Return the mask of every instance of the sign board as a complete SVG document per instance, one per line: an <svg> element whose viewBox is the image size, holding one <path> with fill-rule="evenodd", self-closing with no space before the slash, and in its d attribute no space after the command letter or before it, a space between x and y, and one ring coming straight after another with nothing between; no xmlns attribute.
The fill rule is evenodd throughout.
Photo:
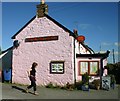
<svg viewBox="0 0 120 101"><path fill-rule="evenodd" d="M102 88L106 90L109 90L110 88L110 84L111 80L110 82L110 76L102 76Z"/></svg>
<svg viewBox="0 0 120 101"><path fill-rule="evenodd" d="M85 38L85 37L81 35L82 36L78 36L77 39L79 42L84 42Z"/></svg>
<svg viewBox="0 0 120 101"><path fill-rule="evenodd" d="M26 37L25 42L31 42L44 41L49 41L58 40L58 36L47 36L43 37L39 37L27 38Z"/></svg>

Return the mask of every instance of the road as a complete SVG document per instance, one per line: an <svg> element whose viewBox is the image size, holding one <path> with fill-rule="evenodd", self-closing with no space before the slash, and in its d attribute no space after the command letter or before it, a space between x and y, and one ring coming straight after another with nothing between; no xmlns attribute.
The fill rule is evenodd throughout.
<svg viewBox="0 0 120 101"><path fill-rule="evenodd" d="M39 94L38 96L34 95L30 93L27 93L23 92L23 88L24 89L27 87L22 85L10 84L2 83L2 99L118 99L118 85L114 90L112 89L108 90L110 91L100 90L96 90L90 89L90 91L75 90L71 91L60 89L56 89L41 87L37 87L37 90ZM30 91L32 92L32 88Z"/></svg>

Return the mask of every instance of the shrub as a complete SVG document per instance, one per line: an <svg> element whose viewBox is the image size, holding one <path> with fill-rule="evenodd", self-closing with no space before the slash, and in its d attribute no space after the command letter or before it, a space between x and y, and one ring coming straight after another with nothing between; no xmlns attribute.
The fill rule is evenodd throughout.
<svg viewBox="0 0 120 101"><path fill-rule="evenodd" d="M110 76L110 74L115 76L116 83L119 84L120 84L120 62L113 64L107 64L108 73Z"/></svg>
<svg viewBox="0 0 120 101"><path fill-rule="evenodd" d="M100 88L100 80L98 79L93 81L94 85L97 90Z"/></svg>
<svg viewBox="0 0 120 101"><path fill-rule="evenodd" d="M46 88L54 88L54 86L51 81L50 83L46 85Z"/></svg>
<svg viewBox="0 0 120 101"><path fill-rule="evenodd" d="M65 88L59 85L55 84L54 84L51 82L44 87L49 88L56 88L63 89Z"/></svg>
<svg viewBox="0 0 120 101"><path fill-rule="evenodd" d="M68 81L65 87L67 90L71 90L75 89L75 88L74 84L70 84Z"/></svg>
<svg viewBox="0 0 120 101"><path fill-rule="evenodd" d="M82 75L82 78L83 84L89 84L89 76L87 72L86 73Z"/></svg>
<svg viewBox="0 0 120 101"><path fill-rule="evenodd" d="M76 82L76 86L75 84L76 89L81 90L82 89L83 81Z"/></svg>
<svg viewBox="0 0 120 101"><path fill-rule="evenodd" d="M62 86L61 86L56 83L56 84L52 86L55 88L62 88Z"/></svg>

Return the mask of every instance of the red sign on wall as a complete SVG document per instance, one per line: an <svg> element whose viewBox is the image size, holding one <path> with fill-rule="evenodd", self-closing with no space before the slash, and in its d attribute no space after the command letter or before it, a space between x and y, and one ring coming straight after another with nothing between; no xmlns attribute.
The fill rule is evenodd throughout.
<svg viewBox="0 0 120 101"><path fill-rule="evenodd" d="M85 38L85 37L81 35L82 36L78 36L77 39L79 42L84 42Z"/></svg>
<svg viewBox="0 0 120 101"><path fill-rule="evenodd" d="M28 38L25 39L25 42L32 42L43 41L47 41L58 40L58 36L47 36L43 37L40 37Z"/></svg>

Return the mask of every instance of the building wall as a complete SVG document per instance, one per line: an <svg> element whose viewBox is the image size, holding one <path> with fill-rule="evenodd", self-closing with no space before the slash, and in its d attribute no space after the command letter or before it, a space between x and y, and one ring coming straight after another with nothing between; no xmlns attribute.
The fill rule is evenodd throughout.
<svg viewBox="0 0 120 101"><path fill-rule="evenodd" d="M90 54L90 52L81 44L76 40L75 43L76 54Z"/></svg>
<svg viewBox="0 0 120 101"><path fill-rule="evenodd" d="M19 47L14 49L13 52L13 58L12 69L13 67L12 76L12 81L13 83L28 84L30 83L29 79L27 75L27 70L30 69L33 62L37 62L38 64L38 68L37 66L36 71L37 85L45 85L51 82L59 85L63 85L67 83L67 82L72 83L74 82L73 73L74 75L73 54L74 56L73 49L73 41L74 41L72 36L69 36L69 33L65 31L50 20L45 17L41 18L36 18L25 28L17 35L15 40L19 40L20 44ZM50 74L50 62L52 61L64 61L65 63L64 74ZM50 36L57 36L57 35L59 36L59 40L49 41L27 42L25 42L25 38L39 37Z"/></svg>
<svg viewBox="0 0 120 101"><path fill-rule="evenodd" d="M7 79L5 78L9 79L6 77L9 77L10 79L8 80L11 80L11 75L10 76L7 72L5 75L5 71L9 71L11 73L11 71L10 71L12 68L12 49L10 49L4 53L0 55L0 81L3 81Z"/></svg>
<svg viewBox="0 0 120 101"><path fill-rule="evenodd" d="M80 44L79 43L78 41L75 41L75 53L78 54L89 54L91 53L87 50ZM79 73L78 67L79 69L78 64L79 66L79 61L87 61L85 60L89 61L89 59L80 58L76 58L76 55L75 57L75 65L76 69L75 67L76 74L75 72L76 76L76 81L81 81L82 80L82 76L79 76L78 71Z"/></svg>
<svg viewBox="0 0 120 101"><path fill-rule="evenodd" d="M107 64L108 62L106 57L103 61L103 69Z"/></svg>
<svg viewBox="0 0 120 101"><path fill-rule="evenodd" d="M1 55L0 60L0 69L5 70L11 69L12 67L12 50L13 49L9 50Z"/></svg>
<svg viewBox="0 0 120 101"><path fill-rule="evenodd" d="M80 45L79 48L80 46L79 52L80 50L80 54L90 54L90 53L86 48L85 49L81 43Z"/></svg>

